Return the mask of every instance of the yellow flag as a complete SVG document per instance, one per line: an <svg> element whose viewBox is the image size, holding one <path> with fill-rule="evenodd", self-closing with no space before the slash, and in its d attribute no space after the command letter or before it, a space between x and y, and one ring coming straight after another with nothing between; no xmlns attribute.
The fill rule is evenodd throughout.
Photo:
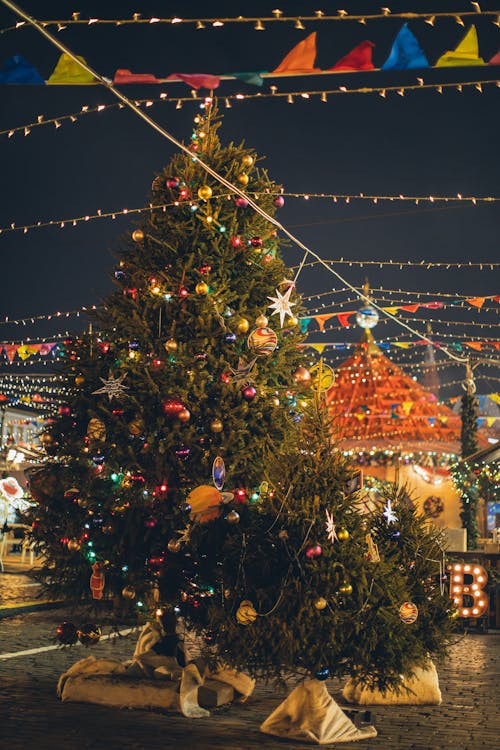
<svg viewBox="0 0 500 750"><path fill-rule="evenodd" d="M409 348L411 344L408 342L393 342L394 345L399 347L402 348L407 349Z"/></svg>
<svg viewBox="0 0 500 750"><path fill-rule="evenodd" d="M326 345L324 344L309 344L309 346L317 351L321 354L322 354L324 350Z"/></svg>
<svg viewBox="0 0 500 750"><path fill-rule="evenodd" d="M497 418L498 417L486 417L487 426L490 427L493 425Z"/></svg>
<svg viewBox="0 0 500 750"><path fill-rule="evenodd" d="M404 401L406 402L402 402L402 407L404 412L407 416L409 415L414 402L412 401Z"/></svg>
<svg viewBox="0 0 500 750"><path fill-rule="evenodd" d="M476 65L485 65L484 61L479 55L477 32L475 26L472 24L466 34L455 50L448 51L439 58L434 67L451 67Z"/></svg>
<svg viewBox="0 0 500 750"><path fill-rule="evenodd" d="M394 315L398 312L400 308L395 306L391 306L393 307L383 307L382 310L392 315Z"/></svg>
<svg viewBox="0 0 500 750"><path fill-rule="evenodd" d="M500 395L497 393L490 393L492 394L488 394L488 397L495 402L495 403L500 404Z"/></svg>
<svg viewBox="0 0 500 750"><path fill-rule="evenodd" d="M67 54L63 53L60 57L56 66L50 77L46 83L50 85L85 85L94 84L98 82L94 77L81 67ZM85 58L78 56L79 60L85 63Z"/></svg>

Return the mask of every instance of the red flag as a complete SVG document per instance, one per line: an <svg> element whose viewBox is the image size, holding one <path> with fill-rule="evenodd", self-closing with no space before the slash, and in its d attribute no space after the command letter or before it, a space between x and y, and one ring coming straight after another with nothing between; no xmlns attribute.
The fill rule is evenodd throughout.
<svg viewBox="0 0 500 750"><path fill-rule="evenodd" d="M421 304L421 307L429 309L441 309L445 306L443 302L436 301L432 301L430 302Z"/></svg>
<svg viewBox="0 0 500 750"><path fill-rule="evenodd" d="M127 69L117 69L114 75L113 83L117 85L126 84L155 84L160 83L160 80L156 78L153 74L145 73L133 73Z"/></svg>
<svg viewBox="0 0 500 750"><path fill-rule="evenodd" d="M8 344L4 344L3 347L4 352L8 359L10 363L12 363L14 359L15 355L17 351L17 345Z"/></svg>
<svg viewBox="0 0 500 750"><path fill-rule="evenodd" d="M400 306L399 309L402 310L413 313L417 311L419 309L420 305L421 304L414 304L410 305Z"/></svg>
<svg viewBox="0 0 500 750"><path fill-rule="evenodd" d="M488 65L500 65L500 50L488 61Z"/></svg>
<svg viewBox="0 0 500 750"><path fill-rule="evenodd" d="M274 73L310 73L319 70L314 65L316 54L316 32L314 32L296 45L285 57L275 70L271 71Z"/></svg>
<svg viewBox="0 0 500 750"><path fill-rule="evenodd" d="M349 317L354 313L352 312L346 312L342 313L338 313L336 314L340 324L343 327L348 327L349 325Z"/></svg>
<svg viewBox="0 0 500 750"><path fill-rule="evenodd" d="M190 86L195 89L203 88L212 89L218 88L220 84L220 78L217 76L209 74L204 74L200 73L196 74L173 73L168 76L166 80L181 80Z"/></svg>
<svg viewBox="0 0 500 750"><path fill-rule="evenodd" d="M373 70L374 66L372 60L372 48L375 46L373 42L366 40L358 45L342 58L332 67L327 70L361 71L366 70Z"/></svg>

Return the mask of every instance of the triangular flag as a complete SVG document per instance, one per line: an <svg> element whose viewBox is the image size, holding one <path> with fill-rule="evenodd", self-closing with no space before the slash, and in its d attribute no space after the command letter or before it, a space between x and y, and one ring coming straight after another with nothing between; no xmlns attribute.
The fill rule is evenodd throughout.
<svg viewBox="0 0 500 750"><path fill-rule="evenodd" d="M17 353L19 357L23 360L27 359L28 357L34 353L35 353L34 347L29 345L21 345L17 347Z"/></svg>
<svg viewBox="0 0 500 750"><path fill-rule="evenodd" d="M396 37L388 57L384 64L381 66L381 70L406 70L420 68L429 68L429 63L416 37L409 29L406 23L401 28Z"/></svg>
<svg viewBox="0 0 500 750"><path fill-rule="evenodd" d="M349 317L354 313L352 312L346 312L342 313L338 313L336 314L339 322L342 327L348 327L349 325Z"/></svg>
<svg viewBox="0 0 500 750"><path fill-rule="evenodd" d="M465 300L471 305L476 307L480 309L483 305L485 301L486 297L477 297L473 298L469 298Z"/></svg>
<svg viewBox="0 0 500 750"><path fill-rule="evenodd" d="M475 26L472 24L466 34L455 50L448 51L437 60L435 67L451 67L471 65L485 65L484 61L479 55L477 32Z"/></svg>
<svg viewBox="0 0 500 750"><path fill-rule="evenodd" d="M478 342L462 342L468 347L478 351L482 351L483 345L482 347L482 343Z"/></svg>
<svg viewBox="0 0 500 750"><path fill-rule="evenodd" d="M400 308L398 309L405 311L413 313L418 311L417 310L419 309L420 305L418 303L416 304L400 306Z"/></svg>
<svg viewBox="0 0 500 750"><path fill-rule="evenodd" d="M14 55L7 60L0 72L0 84L45 85L45 81L34 67L20 55Z"/></svg>
<svg viewBox="0 0 500 750"><path fill-rule="evenodd" d="M333 312L332 314L327 314L317 315L313 316L316 321L317 321L319 328L320 332L324 332L324 326L326 322L334 316Z"/></svg>
<svg viewBox="0 0 500 750"><path fill-rule="evenodd" d="M321 354L322 354L324 350L326 345L324 344L310 344L310 346Z"/></svg>
<svg viewBox="0 0 500 750"><path fill-rule="evenodd" d="M53 343L45 343L41 345L40 352L39 352L41 356L45 356L49 354L55 346L57 344Z"/></svg>
<svg viewBox="0 0 500 750"><path fill-rule="evenodd" d="M498 404L500 404L500 395L497 393L491 393L493 394L489 394L489 398L493 401Z"/></svg>
<svg viewBox="0 0 500 750"><path fill-rule="evenodd" d="M486 422L488 427L491 427L494 423L496 421L497 417L486 417Z"/></svg>
<svg viewBox="0 0 500 750"><path fill-rule="evenodd" d="M17 349L17 345L9 344L4 344L3 347L4 352L10 364L11 363L12 363L14 359Z"/></svg>
<svg viewBox="0 0 500 750"><path fill-rule="evenodd" d="M389 350L391 345L390 344L389 342L380 342L376 344L380 349L387 350Z"/></svg>
<svg viewBox="0 0 500 750"><path fill-rule="evenodd" d="M435 417L427 417L428 422L430 426L434 426L436 419Z"/></svg>
<svg viewBox="0 0 500 750"><path fill-rule="evenodd" d="M406 401L402 403L402 407L404 412L407 416L409 415L414 402L412 401Z"/></svg>
<svg viewBox="0 0 500 750"><path fill-rule="evenodd" d="M373 42L365 40L351 50L348 54L343 57L332 67L327 69L333 71L354 71L373 70L374 68L372 57L372 48L375 46Z"/></svg>
<svg viewBox="0 0 500 750"><path fill-rule="evenodd" d="M488 65L500 65L500 50L488 61Z"/></svg>
<svg viewBox="0 0 500 750"><path fill-rule="evenodd" d="M444 307L444 303L439 301L430 301L432 302L425 303L421 303L421 307L428 309L441 309Z"/></svg>
<svg viewBox="0 0 500 750"><path fill-rule="evenodd" d="M260 72L246 72L230 73L229 75L233 76L237 79L247 84L254 85L261 87L263 84L263 79L261 74L268 71L262 71Z"/></svg>
<svg viewBox="0 0 500 750"><path fill-rule="evenodd" d="M397 346L404 349L408 349L411 345L410 343L406 342L393 342L395 346Z"/></svg>
<svg viewBox="0 0 500 750"><path fill-rule="evenodd" d="M394 315L398 312L400 308L396 306L392 306L394 307L383 307L382 310L392 315Z"/></svg>
<svg viewBox="0 0 500 750"><path fill-rule="evenodd" d="M302 333L303 333L307 332L309 324L310 324L312 320L313 319L309 317L305 317L300 319L300 329Z"/></svg>
<svg viewBox="0 0 500 750"><path fill-rule="evenodd" d="M220 84L220 77L214 75L201 73L195 74L173 73L168 76L166 80L180 80L195 89L203 88L212 89L218 88Z"/></svg>
<svg viewBox="0 0 500 750"><path fill-rule="evenodd" d="M88 85L97 83L97 79L85 70L67 54L63 53L60 57L55 68L47 82L50 85ZM80 61L86 63L85 59L81 56L77 56Z"/></svg>
<svg viewBox="0 0 500 750"><path fill-rule="evenodd" d="M300 42L288 53L275 70L272 71L273 74L286 73L310 73L320 70L314 67L316 55L316 32L314 32Z"/></svg>
<svg viewBox="0 0 500 750"><path fill-rule="evenodd" d="M114 75L113 82L115 85L130 84L157 84L162 82L152 74L148 73L133 73L127 69L117 69Z"/></svg>
<svg viewBox="0 0 500 750"><path fill-rule="evenodd" d="M477 420L477 427L480 428L481 428L485 421L485 417L478 417Z"/></svg>

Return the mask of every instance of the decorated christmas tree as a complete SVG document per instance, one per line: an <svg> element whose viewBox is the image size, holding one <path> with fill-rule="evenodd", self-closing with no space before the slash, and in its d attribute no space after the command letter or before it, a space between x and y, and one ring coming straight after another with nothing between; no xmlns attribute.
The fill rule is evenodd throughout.
<svg viewBox="0 0 500 750"><path fill-rule="evenodd" d="M144 612L154 610L155 605L178 600L197 584L199 558L185 551L189 524L222 515L230 521L235 505L256 502L260 496L266 445L283 441L293 419L299 419L297 397L310 378L297 345L301 339L294 311L299 309L295 288L280 257L276 233L268 221L253 210L245 198L228 192L200 166L198 157L218 173L258 197L260 207L272 214L284 203L279 188L257 164L257 155L242 144L222 146L217 135L220 120L209 101L196 118L188 154L179 152L153 182L149 211L119 251L114 279L118 289L106 299L93 320L92 332L68 342L65 371L74 387L72 398L42 437L48 461L31 475L33 535L47 562L40 576L54 594L77 600L128 600ZM212 572L204 570L203 597L213 592ZM224 465L230 470L224 493Z"/></svg>

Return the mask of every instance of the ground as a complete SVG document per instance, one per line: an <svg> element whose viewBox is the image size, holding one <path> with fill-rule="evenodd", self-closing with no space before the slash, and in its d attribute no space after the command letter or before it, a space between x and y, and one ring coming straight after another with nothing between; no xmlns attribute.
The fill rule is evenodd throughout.
<svg viewBox="0 0 500 750"><path fill-rule="evenodd" d="M179 715L142 711L119 710L85 704L61 703L56 696L56 684L59 676L77 660L90 654L124 660L131 657L136 637L132 635L114 640L104 640L89 650L79 646L23 655L17 652L54 645L55 626L69 615L63 608L0 617L0 746L9 750L47 749L56 750L141 750L156 746L178 750L252 750L311 747L305 744L284 742L259 733L259 725L283 698L270 686L259 684L247 703L215 709L209 719L187 719ZM458 635L449 662L438 667L443 700L441 707L373 707L373 713L379 736L370 740L353 744L353 750L438 750L452 747L456 750L493 750L499 746L500 722L497 707L500 667L500 633ZM32 599L35 590L26 576L0 575L3 607ZM341 683L334 681L327 684L331 693L342 704Z"/></svg>

